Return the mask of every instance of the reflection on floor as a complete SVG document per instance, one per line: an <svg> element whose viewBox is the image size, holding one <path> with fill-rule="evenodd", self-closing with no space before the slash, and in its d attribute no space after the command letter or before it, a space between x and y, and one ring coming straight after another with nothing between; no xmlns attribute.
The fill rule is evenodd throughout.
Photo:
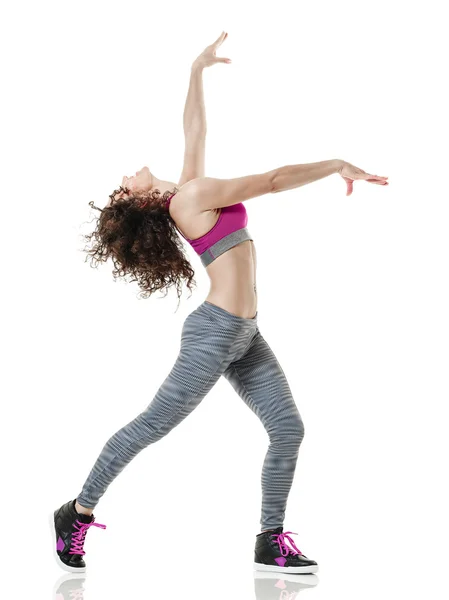
<svg viewBox="0 0 449 600"><path fill-rule="evenodd" d="M295 600L301 590L306 588L315 587L319 581L317 576L313 574L299 575L282 574L257 571L253 571L254 579L255 600ZM66 573L57 580L54 586L52 600L84 600L86 573L81 574ZM213 600L213 595L211 595L209 600Z"/></svg>

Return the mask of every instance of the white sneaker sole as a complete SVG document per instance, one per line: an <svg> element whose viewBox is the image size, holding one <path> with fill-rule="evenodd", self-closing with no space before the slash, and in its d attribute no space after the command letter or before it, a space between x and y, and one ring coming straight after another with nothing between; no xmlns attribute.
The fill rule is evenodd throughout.
<svg viewBox="0 0 449 600"><path fill-rule="evenodd" d="M318 565L305 566L301 567L284 567L271 565L267 565L260 563L254 562L254 570L259 571L265 571L277 573L307 574L315 573L318 572Z"/></svg>
<svg viewBox="0 0 449 600"><path fill-rule="evenodd" d="M56 549L57 542L56 537L56 532L54 520L54 510L49 515L49 522L52 538L52 542L53 554L58 565L62 569L71 573L86 573L86 567L72 567L67 565L60 559Z"/></svg>

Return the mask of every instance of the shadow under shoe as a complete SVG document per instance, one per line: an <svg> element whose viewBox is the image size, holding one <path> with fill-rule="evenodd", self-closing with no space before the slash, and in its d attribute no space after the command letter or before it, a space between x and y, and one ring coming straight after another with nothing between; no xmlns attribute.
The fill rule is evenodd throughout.
<svg viewBox="0 0 449 600"><path fill-rule="evenodd" d="M59 566L65 570L71 572L84 572L87 567L83 558L85 552L83 548L87 531L92 525L106 530L106 525L96 523L94 515L86 515L78 513L75 508L76 498L64 504L59 508L50 514L50 526L52 530L54 555Z"/></svg>
<svg viewBox="0 0 449 600"><path fill-rule="evenodd" d="M314 573L318 571L318 567L317 562L307 558L296 546L293 539L287 534L298 535L292 532L283 532L283 526L261 533L256 536L254 559L254 569L261 571L269 571L283 573L290 573L303 574ZM287 546L286 539L292 544L293 549Z"/></svg>

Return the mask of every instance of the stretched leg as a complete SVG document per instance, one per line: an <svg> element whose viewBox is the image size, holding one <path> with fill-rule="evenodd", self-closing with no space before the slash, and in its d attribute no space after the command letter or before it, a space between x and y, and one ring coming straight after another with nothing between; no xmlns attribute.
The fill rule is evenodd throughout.
<svg viewBox="0 0 449 600"><path fill-rule="evenodd" d="M197 407L219 378L229 362L229 347L233 339L201 311L194 311L185 320L182 333L180 352L173 367L151 402L144 411L113 435L106 443L96 461L77 499L78 504L84 507L93 509L112 481L141 450L164 437Z"/></svg>
<svg viewBox="0 0 449 600"><path fill-rule="evenodd" d="M284 373L273 352L257 328L254 338L243 356L229 364L223 374L247 405L259 418L267 431L270 442L263 466L261 479L262 487L262 507L260 524L262 531L283 526L288 496L292 485L300 445L304 436L304 425Z"/></svg>

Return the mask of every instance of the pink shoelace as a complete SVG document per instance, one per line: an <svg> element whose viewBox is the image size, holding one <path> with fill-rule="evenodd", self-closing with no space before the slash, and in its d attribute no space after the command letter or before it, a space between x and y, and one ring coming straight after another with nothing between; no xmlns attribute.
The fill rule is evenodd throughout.
<svg viewBox="0 0 449 600"><path fill-rule="evenodd" d="M302 553L296 546L293 540L288 534L297 535L299 534L289 531L278 534L271 534L274 539L275 543L278 543L282 556L287 556L288 554L297 555L302 555ZM287 538L290 543L294 549L294 550L288 547L285 538ZM285 549L285 554L283 553Z"/></svg>
<svg viewBox="0 0 449 600"><path fill-rule="evenodd" d="M83 548L86 533L89 527L94 526L106 529L106 525L100 524L93 521L89 523L83 523L76 519L74 526L78 529L72 536L72 542L71 549L69 554L79 554L84 556L85 552Z"/></svg>

